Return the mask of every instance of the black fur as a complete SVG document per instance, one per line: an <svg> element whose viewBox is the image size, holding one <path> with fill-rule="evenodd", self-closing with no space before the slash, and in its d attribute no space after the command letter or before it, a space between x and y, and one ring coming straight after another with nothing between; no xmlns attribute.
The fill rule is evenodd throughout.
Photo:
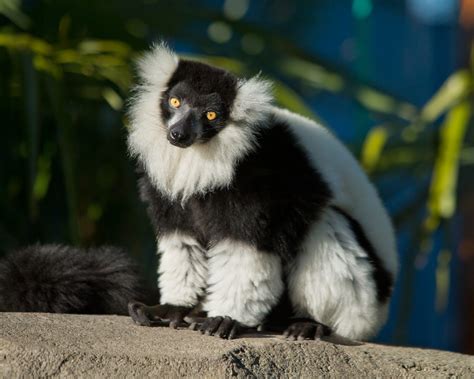
<svg viewBox="0 0 474 379"><path fill-rule="evenodd" d="M169 106L168 99L173 96L180 99L184 99L191 104L194 109L200 116L198 121L203 124L203 130L204 134L201 139L205 141L213 137L224 127L228 120L231 108L237 92L237 78L229 72L194 61L180 60L177 68L167 85L167 89L162 96L160 104L162 118L165 123L169 120L173 111ZM205 116L205 112L212 110L216 112L218 116L215 120L209 121Z"/></svg>
<svg viewBox="0 0 474 379"><path fill-rule="evenodd" d="M260 250L278 254L285 260L294 256L310 225L315 220L322 209L327 206L331 196L330 189L322 177L312 166L286 125L272 120L270 127L263 130L258 138L259 149L247 156L237 165L233 182L228 188L219 189L202 196L192 196L183 207L179 201L174 202L169 200L153 187L147 175L143 173L139 183L141 196L144 201L148 203L148 211L158 236L172 231L179 230L192 235L205 247L213 240L229 238L254 245Z"/></svg>
<svg viewBox="0 0 474 379"><path fill-rule="evenodd" d="M343 210L337 207L331 207L346 218L355 237L358 243L367 254L368 255L368 259L373 268L372 276L376 285L378 301L382 303L387 302L391 294L394 280L392 274L385 269L380 259L377 255L373 246L370 242L358 221L357 221Z"/></svg>
<svg viewBox="0 0 474 379"><path fill-rule="evenodd" d="M284 291L280 297L278 302L272 309L268 315L267 315L263 324L263 329L268 331L283 332L290 326L295 315L293 310L293 306L290 299L288 290L287 281L284 277L285 288L284 286Z"/></svg>
<svg viewBox="0 0 474 379"><path fill-rule="evenodd" d="M143 291L135 265L120 248L108 247L93 248L86 250L60 245L34 245L9 254L0 261L0 311L102 314L127 314L127 304L130 300L143 299Z"/></svg>

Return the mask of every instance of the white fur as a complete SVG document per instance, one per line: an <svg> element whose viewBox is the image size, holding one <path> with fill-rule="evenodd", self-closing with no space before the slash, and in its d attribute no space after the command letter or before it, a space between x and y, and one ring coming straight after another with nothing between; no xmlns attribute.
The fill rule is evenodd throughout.
<svg viewBox="0 0 474 379"><path fill-rule="evenodd" d="M387 270L395 277L397 272L398 265L395 239L392 225L385 209L375 189L357 162L348 149L324 128L313 121L302 116L274 107L272 113L279 119L286 122L310 158L314 166L328 183L333 193L332 205L338 206L360 223L364 231Z"/></svg>
<svg viewBox="0 0 474 379"><path fill-rule="evenodd" d="M381 305L377 300L375 284L372 277L373 268L368 259L367 253L359 246L345 218L329 208L323 214L320 220L315 223L303 244L295 262L289 272L289 294L298 315L302 317L310 317L332 328L335 332L344 337L356 339L366 339L373 336L384 323L387 315L387 304Z"/></svg>
<svg viewBox="0 0 474 379"><path fill-rule="evenodd" d="M228 316L248 326L255 326L260 324L278 300L283 291L281 263L280 258L274 254L260 251L245 243L229 240L224 240L215 245L208 253L209 259L209 273L207 295L204 305L204 309L210 317L217 316Z"/></svg>
<svg viewBox="0 0 474 379"><path fill-rule="evenodd" d="M256 78L238 82L239 89L231 114L231 122L216 136L206 144L197 143L184 149L171 145L166 139L166 126L162 122L159 105L161 93L166 90L166 85L178 65L178 58L161 44L139 62L139 73L143 83L137 88L136 95L132 102L130 114L131 122L128 143L131 154L138 157L145 166L147 172L156 188L173 200L180 199L183 203L192 195L205 193L231 184L236 163L255 148L255 123L250 121L264 120L270 107L269 83Z"/></svg>
<svg viewBox="0 0 474 379"><path fill-rule="evenodd" d="M254 138L250 129L244 129L234 125L229 125L210 141L205 144L196 144L184 149L171 145L166 138L165 131L156 126L147 128L144 124L136 133L132 133L129 138L130 144L135 151L137 151L155 187L172 200L180 199L183 203L192 195L205 193L231 184L233 178L236 162L254 148ZM149 108L155 108L154 104L150 101Z"/></svg>
<svg viewBox="0 0 474 379"><path fill-rule="evenodd" d="M207 278L207 267L206 252L195 239L189 236L176 232L160 238L158 246L158 250L161 255L159 269L159 286L161 294L161 304L168 304L191 307L197 304L200 297L204 295Z"/></svg>
<svg viewBox="0 0 474 379"><path fill-rule="evenodd" d="M171 51L163 42L154 46L151 51L147 53L138 60L138 72L143 85L147 87L154 87L149 90L157 90L164 89L167 82L177 67L179 60L178 56Z"/></svg>
<svg viewBox="0 0 474 379"><path fill-rule="evenodd" d="M257 76L247 80L239 80L238 85L238 90L231 113L231 119L235 122L246 125L248 127L254 127L266 119L270 110L273 99L271 92L271 83L267 81L263 80Z"/></svg>

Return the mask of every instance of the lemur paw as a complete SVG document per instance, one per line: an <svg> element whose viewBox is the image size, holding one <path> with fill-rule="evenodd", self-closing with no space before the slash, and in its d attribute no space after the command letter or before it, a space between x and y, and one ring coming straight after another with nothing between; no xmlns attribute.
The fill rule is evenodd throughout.
<svg viewBox="0 0 474 379"><path fill-rule="evenodd" d="M197 330L201 332L201 334L210 335L225 339L233 339L247 330L248 328L237 321L227 316L223 317L218 315L217 317L195 318L191 319L189 328L193 330Z"/></svg>
<svg viewBox="0 0 474 379"><path fill-rule="evenodd" d="M331 329L327 326L318 322L310 320L311 321L298 321L293 323L284 331L283 335L286 339L294 341L296 340L300 341L305 340L316 340L322 337L327 336L331 334Z"/></svg>
<svg viewBox="0 0 474 379"><path fill-rule="evenodd" d="M167 304L151 306L148 306L142 303L136 302L130 302L128 305L129 314L134 322L139 325L144 326L166 325L167 324L172 328L176 329L179 326L183 324L184 317L191 312L192 308Z"/></svg>

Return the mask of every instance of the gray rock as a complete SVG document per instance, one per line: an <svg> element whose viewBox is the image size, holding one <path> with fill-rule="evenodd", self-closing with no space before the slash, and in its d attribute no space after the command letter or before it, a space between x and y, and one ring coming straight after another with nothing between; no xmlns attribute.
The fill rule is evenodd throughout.
<svg viewBox="0 0 474 379"><path fill-rule="evenodd" d="M0 377L6 378L25 377L173 377L338 377L346 378L379 377L457 377L474 378L474 357L450 352L369 344L355 346L339 345L324 341L289 342L277 336L253 336L227 341L188 330L174 330L163 327L146 328L134 325L129 318L117 316L95 316L50 314L0 313Z"/></svg>

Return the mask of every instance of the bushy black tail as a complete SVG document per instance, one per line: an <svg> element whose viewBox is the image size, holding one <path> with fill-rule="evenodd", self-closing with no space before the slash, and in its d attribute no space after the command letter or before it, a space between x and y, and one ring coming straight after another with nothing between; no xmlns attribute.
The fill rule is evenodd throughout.
<svg viewBox="0 0 474 379"><path fill-rule="evenodd" d="M144 293L136 265L131 260L121 249L112 247L91 248L86 250L62 245L33 245L12 253L0 260L0 311L31 312L75 313L98 314L127 314L127 303L132 300L144 299Z"/></svg>

